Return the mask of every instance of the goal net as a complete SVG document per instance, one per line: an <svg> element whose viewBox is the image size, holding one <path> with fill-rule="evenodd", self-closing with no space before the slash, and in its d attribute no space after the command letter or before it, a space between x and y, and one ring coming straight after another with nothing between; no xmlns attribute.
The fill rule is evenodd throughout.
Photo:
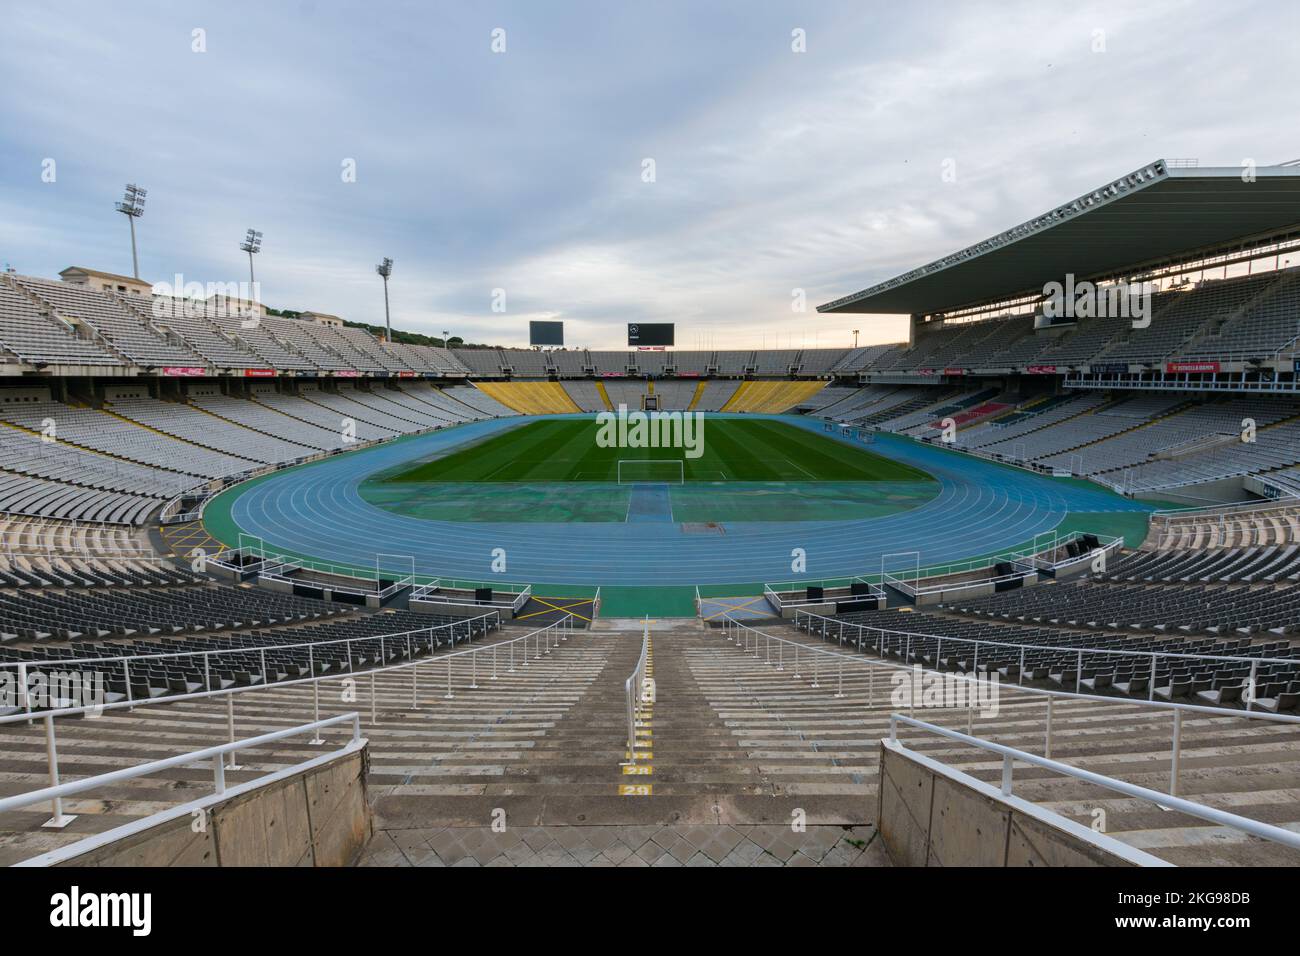
<svg viewBox="0 0 1300 956"><path fill-rule="evenodd" d="M665 483L684 484L684 463L681 459L634 460L618 460L617 465L617 479L619 484L642 483Z"/></svg>

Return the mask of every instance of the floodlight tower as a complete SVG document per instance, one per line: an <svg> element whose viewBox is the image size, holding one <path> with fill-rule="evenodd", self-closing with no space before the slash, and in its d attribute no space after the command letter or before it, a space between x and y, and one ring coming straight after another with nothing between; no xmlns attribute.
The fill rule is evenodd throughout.
<svg viewBox="0 0 1300 956"><path fill-rule="evenodd" d="M256 286L254 274L253 256L261 251L263 233L250 228L247 232L245 240L240 245L240 249L248 254L250 271L250 295L254 294L252 291Z"/></svg>
<svg viewBox="0 0 1300 956"><path fill-rule="evenodd" d="M141 188L134 184L126 184L123 200L115 204L116 210L128 217L130 228L134 278L139 279L138 261L134 221L143 215L147 190Z"/></svg>
<svg viewBox="0 0 1300 956"><path fill-rule="evenodd" d="M375 267L377 274L383 278L384 286L385 314L387 343L392 344L391 323L389 313L388 280L391 275L393 259L385 257L380 264Z"/></svg>
<svg viewBox="0 0 1300 956"><path fill-rule="evenodd" d="M444 349L450 350L451 348L449 337L449 330L443 330L444 344Z"/></svg>

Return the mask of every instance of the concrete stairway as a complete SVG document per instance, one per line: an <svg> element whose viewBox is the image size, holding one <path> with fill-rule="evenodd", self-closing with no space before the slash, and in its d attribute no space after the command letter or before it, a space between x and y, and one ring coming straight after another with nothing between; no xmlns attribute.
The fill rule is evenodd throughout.
<svg viewBox="0 0 1300 956"><path fill-rule="evenodd" d="M878 741L887 734L893 687L888 671L847 663L864 657L851 650L843 669L842 698L836 699L840 668L828 660L815 666L805 651L796 669L791 649L747 655L718 634L712 641L748 663L729 668L741 677L727 717L757 753L767 755L766 769L776 778L802 788L809 770L821 772L821 791L838 786L861 795L874 814ZM1188 715L1183 721L1178 796L1300 831L1300 727L1226 715ZM1100 820L1110 835L1180 865L1298 865L1300 853L1069 778L1022 765L1015 770L1015 793L1090 827ZM1117 699L1111 702L1057 700L1053 706L1052 759L1166 793L1170 784L1172 716ZM915 707L914 717L1040 755L1046 752L1046 701L1002 688L995 716L961 710ZM909 747L992 784L1001 780L1001 758L918 730L904 729L899 736ZM784 625L763 627L763 631L824 650L839 649ZM828 760L834 769L817 769ZM811 688L815 673L821 686Z"/></svg>
<svg viewBox="0 0 1300 956"><path fill-rule="evenodd" d="M652 622L654 701L640 773L627 773L624 684L640 652L641 621L603 621L547 649L514 645L514 669L506 641L521 632L508 627L471 658L429 659L413 678L411 668L321 684L319 716L358 710L371 745L370 786L377 832L390 835L369 862L391 863L404 833L424 852L439 840L456 844L463 863L475 852L438 830L486 831L496 822L541 841L526 865L573 860L550 845L610 840L628 864L742 861L784 862L770 848L789 850L789 860L818 862L788 841L792 822L806 821L820 849L858 866L885 862L866 850L874 818L879 740L888 733L892 671L867 666L853 650L833 659L811 651L840 649L778 623L762 629L801 644L798 661L789 645L743 649L695 620ZM1273 823L1300 828L1300 738L1294 728L1228 716L1187 717L1184 721L1180 795ZM1296 853L1065 778L1021 766L1014 791L1090 826L1100 810L1108 833L1174 862L1219 865L1300 862ZM112 712L97 719L59 721L60 768L66 780L193 750L228 740L226 702L206 700ZM1162 791L1169 783L1171 718L1118 699L1104 702L1060 701L1054 705L1053 758ZM211 767L197 766L129 781L64 802L77 819L65 830L42 829L48 807L0 815L0 864L8 864L210 792ZM234 734L241 738L310 721L317 710L311 687L270 687L236 697ZM1033 752L1044 752L1046 705L1003 690L996 715L970 715L974 734ZM0 794L23 792L45 785L44 730L39 722L0 729ZM986 753L910 729L901 735L907 745L984 780L996 781L1001 765ZM247 780L322 752L303 738L241 753L228 782ZM916 708L919 718L965 731L967 710ZM327 742L342 742L345 730L326 732Z"/></svg>
<svg viewBox="0 0 1300 956"><path fill-rule="evenodd" d="M615 638L589 639L582 634L549 649L529 639L526 657L521 643L505 643L526 631L508 627L479 645L474 658L461 654L444 663L445 653L423 660L419 667L327 680L319 684L319 717L358 711L371 746L371 796L433 800L450 795L471 797L525 780L534 771L528 755L574 704L605 667ZM229 741L227 701L208 699L109 711L97 718L58 720L59 767L64 782L184 753ZM207 764L127 781L64 800L64 812L79 816L63 831L40 828L50 814L48 804L0 815L0 865L6 865L211 792L212 768ZM271 686L234 697L235 737L240 739L309 722L318 714L312 687ZM0 727L0 794L9 795L47 786L43 721L20 723ZM227 783L233 785L297 763L323 752L302 737L239 753L237 770L226 772ZM325 731L326 744L340 744L350 733L343 728Z"/></svg>

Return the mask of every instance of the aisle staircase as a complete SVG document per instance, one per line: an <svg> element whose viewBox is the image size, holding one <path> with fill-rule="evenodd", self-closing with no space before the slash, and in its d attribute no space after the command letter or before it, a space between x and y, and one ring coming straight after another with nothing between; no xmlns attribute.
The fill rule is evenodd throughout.
<svg viewBox="0 0 1300 956"><path fill-rule="evenodd" d="M375 865L888 865L874 834L878 751L892 710L890 670L865 667L861 655L779 623L765 624L762 632L795 643L740 643L694 619L651 620L654 703L642 725L636 770L628 770L625 681L636 665L644 622L634 619L598 619L592 628L523 652L504 642L527 631L509 626L473 655L423 664L415 681L410 668L357 676L350 700L341 681L321 684L320 717L357 710L370 745L369 796L375 811L375 835L358 862ZM1183 721L1180 795L1271 823L1300 828L1300 752L1294 727L1189 713ZM1018 770L1016 793L1089 826L1100 808L1112 836L1179 864L1298 863L1295 852L1048 773ZM59 726L60 765L66 781L229 740L225 701L149 704ZM1169 785L1171 716L1125 701L1061 700L1054 702L1053 758L1158 790ZM0 815L0 864L11 863L191 799L211 787L211 768L198 766L109 786L65 801L65 812L79 815L65 830L42 829L48 806ZM235 729L240 738L307 722L316 715L311 687L271 687L237 695ZM42 786L45 772L45 742L40 722L0 728L0 792L16 793ZM1036 753L1043 750L1046 701L1003 693L997 716L971 718L974 734ZM231 785L299 762L321 751L296 738L244 752L226 778ZM917 733L908 746L985 781L997 782L1001 764L988 754ZM967 713L917 708L921 719L965 730Z"/></svg>

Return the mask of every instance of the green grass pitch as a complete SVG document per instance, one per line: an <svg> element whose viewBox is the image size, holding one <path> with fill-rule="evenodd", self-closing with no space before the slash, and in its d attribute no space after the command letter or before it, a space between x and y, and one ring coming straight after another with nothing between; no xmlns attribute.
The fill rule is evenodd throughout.
<svg viewBox="0 0 1300 956"><path fill-rule="evenodd" d="M914 468L818 434L777 421L705 418L703 428L702 456L690 460L681 448L604 448L597 446L597 423L593 420L558 419L530 423L441 457L381 478L387 482L476 482L617 481L619 460L683 460L685 481L906 481L929 480L930 476ZM625 465L625 482L630 473Z"/></svg>

